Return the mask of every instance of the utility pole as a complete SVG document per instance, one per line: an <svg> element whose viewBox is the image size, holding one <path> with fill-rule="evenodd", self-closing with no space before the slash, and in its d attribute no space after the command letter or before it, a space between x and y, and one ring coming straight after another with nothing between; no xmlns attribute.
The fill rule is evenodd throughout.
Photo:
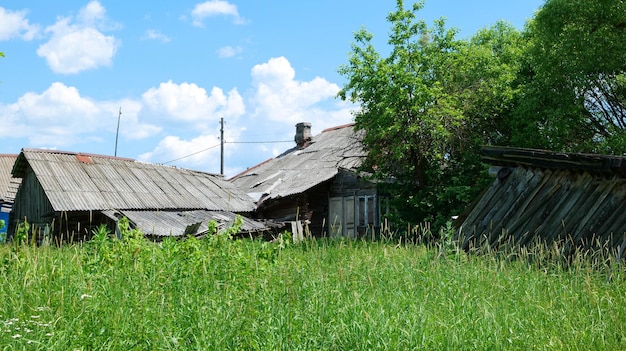
<svg viewBox="0 0 626 351"><path fill-rule="evenodd" d="M117 156L117 150L118 140L120 121L122 113L121 108L120 106L119 110L117 126L116 136L115 143L115 147L114 156Z"/></svg>
<svg viewBox="0 0 626 351"><path fill-rule="evenodd" d="M223 177L224 173L224 121L223 116L220 121L221 126L220 131L221 151L221 164L220 173Z"/></svg>

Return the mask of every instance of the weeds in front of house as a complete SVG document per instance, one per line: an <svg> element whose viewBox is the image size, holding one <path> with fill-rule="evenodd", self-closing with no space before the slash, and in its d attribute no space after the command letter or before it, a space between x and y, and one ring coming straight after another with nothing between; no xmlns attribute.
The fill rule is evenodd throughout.
<svg viewBox="0 0 626 351"><path fill-rule="evenodd" d="M447 245L418 245L395 241L309 239L293 244L286 233L272 243L252 240L232 240L232 231L217 231L203 239L165 240L159 243L146 242L138 231L122 226L121 239L115 238L103 228L97 228L91 242L58 247L0 245L0 345L10 349L70 350L139 349L365 350L431 349L444 350L480 349L533 350L575 349L579 348L605 350L626 349L626 299L623 267L598 258L586 259L583 252L566 265L547 259L554 254L549 247L531 248L514 258L512 253L487 253L468 255Z"/></svg>

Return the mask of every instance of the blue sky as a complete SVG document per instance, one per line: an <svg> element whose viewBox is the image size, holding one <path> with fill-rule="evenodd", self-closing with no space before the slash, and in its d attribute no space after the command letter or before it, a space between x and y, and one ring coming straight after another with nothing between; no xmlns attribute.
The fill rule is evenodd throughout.
<svg viewBox="0 0 626 351"><path fill-rule="evenodd" d="M291 148L297 121L312 122L314 136L326 128L352 122L351 112L355 107L334 98L346 80L337 73L338 66L346 63L355 31L363 27L374 34L378 51L384 51L389 27L385 16L395 9L396 1L328 0L304 1L282 0L189 0L149 2L129 1L75 1L5 0L0 5L0 50L6 55L0 62L0 153L18 153L23 148L41 148L114 155L119 108L121 113L117 155L149 162L162 163L216 173L220 172L219 119L225 119L225 175L231 176ZM493 25L498 20L506 20L520 29L542 4L544 0L429 0L417 15L431 24L434 19L446 17L448 27L458 27L461 37L469 37L479 29ZM288 141L277 143L249 143L262 141Z"/></svg>

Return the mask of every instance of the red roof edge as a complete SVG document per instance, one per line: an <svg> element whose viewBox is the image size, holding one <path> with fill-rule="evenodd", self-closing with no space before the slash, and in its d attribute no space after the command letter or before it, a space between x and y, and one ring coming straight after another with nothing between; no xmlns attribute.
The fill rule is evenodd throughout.
<svg viewBox="0 0 626 351"><path fill-rule="evenodd" d="M328 128L323 130L322 133L328 132L331 131L355 126L355 123L348 123L350 124L346 124L338 126Z"/></svg>

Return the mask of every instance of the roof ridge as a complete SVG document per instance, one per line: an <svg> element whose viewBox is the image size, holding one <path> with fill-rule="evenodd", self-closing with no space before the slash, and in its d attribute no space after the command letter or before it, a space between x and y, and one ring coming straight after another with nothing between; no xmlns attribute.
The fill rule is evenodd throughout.
<svg viewBox="0 0 626 351"><path fill-rule="evenodd" d="M244 175L250 171L260 167L261 166L273 160L275 158L270 158L258 164L248 168L245 170L235 175L228 179L228 181L234 180L235 179L239 177Z"/></svg>
<svg viewBox="0 0 626 351"><path fill-rule="evenodd" d="M341 125L333 127L330 127L323 130L322 131L321 133L323 133L331 131L355 126L355 123L349 123L347 124Z"/></svg>
<svg viewBox="0 0 626 351"><path fill-rule="evenodd" d="M116 156L100 154L80 152L69 151L49 149L27 148L23 148L21 152L47 153L53 154L76 155L80 155L84 156L101 158L112 159L116 159L126 161L130 161L137 162L135 159L131 158Z"/></svg>

